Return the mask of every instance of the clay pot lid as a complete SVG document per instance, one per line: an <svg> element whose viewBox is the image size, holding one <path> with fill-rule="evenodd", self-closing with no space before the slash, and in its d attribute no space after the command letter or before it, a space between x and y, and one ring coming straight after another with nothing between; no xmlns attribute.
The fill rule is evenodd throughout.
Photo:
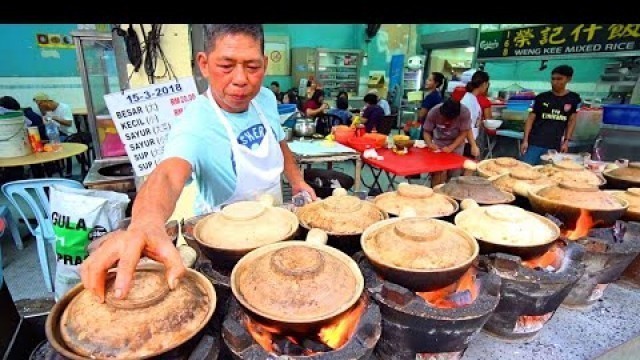
<svg viewBox="0 0 640 360"><path fill-rule="evenodd" d="M576 171L585 170L584 165L578 163L570 159L563 159L553 164L554 167L565 170Z"/></svg>
<svg viewBox="0 0 640 360"><path fill-rule="evenodd" d="M479 173L484 176L487 177L509 173L517 169L528 169L532 167L532 166L526 163L513 158L507 157L497 157L499 158L483 160L478 166Z"/></svg>
<svg viewBox="0 0 640 360"><path fill-rule="evenodd" d="M510 174L511 177L518 180L538 180L544 177L541 174L531 168L517 168L519 169L514 169Z"/></svg>
<svg viewBox="0 0 640 360"><path fill-rule="evenodd" d="M455 224L478 239L492 243L513 246L533 246L546 244L558 238L560 234L560 229L550 221L538 215L515 206L504 204L493 205L480 207L476 204L468 206L463 202L464 210L455 216Z"/></svg>
<svg viewBox="0 0 640 360"><path fill-rule="evenodd" d="M296 232L299 226L298 218L291 211L278 207L274 207L271 197L265 197L259 201L241 201L226 206L219 212L211 214L198 221L194 229L194 235L198 241L210 247L223 249L244 250L250 250L268 244L288 239Z"/></svg>
<svg viewBox="0 0 640 360"><path fill-rule="evenodd" d="M510 193L514 193L514 189L515 183L521 181L526 183L535 188L539 188L551 185L556 184L554 180L544 176L534 169L514 169L511 173L492 178L493 184L499 189Z"/></svg>
<svg viewBox="0 0 640 360"><path fill-rule="evenodd" d="M323 200L317 201L307 204L296 210L300 223L307 228L317 228L325 231L331 234L346 235L362 233L368 226L376 222L388 218L386 214L372 203L347 194L345 189L339 188L334 190L333 194Z"/></svg>
<svg viewBox="0 0 640 360"><path fill-rule="evenodd" d="M557 163L545 165L544 166L536 167L536 171L549 178L557 183L570 182L577 183L584 183L593 186L599 186L605 183L604 179L593 172L584 168L583 166L571 160L563 160Z"/></svg>
<svg viewBox="0 0 640 360"><path fill-rule="evenodd" d="M368 256L378 262L394 268L415 271L426 271L443 270L456 267L471 261L477 256L478 250L477 242L468 234L452 225L441 220L419 217L406 217L372 228L363 242L363 248Z"/></svg>
<svg viewBox="0 0 640 360"><path fill-rule="evenodd" d="M400 183L396 192L389 192L381 194L375 198L374 204L386 212L395 215L399 215L402 209L406 207L413 208L419 217L437 217L450 215L459 209L456 201L445 195L436 193L430 188L425 186L405 183Z"/></svg>
<svg viewBox="0 0 640 360"><path fill-rule="evenodd" d="M621 202L611 194L600 190L598 187L583 183L567 182L563 182L559 184L545 187L534 192L536 195L552 202L567 205L571 207L589 210L612 210L624 208L629 205L625 202Z"/></svg>
<svg viewBox="0 0 640 360"><path fill-rule="evenodd" d="M632 162L634 163L629 163L627 167L621 167L605 172L611 176L628 180L640 182L640 162Z"/></svg>
<svg viewBox="0 0 640 360"><path fill-rule="evenodd" d="M290 323L306 323L333 317L348 309L360 297L364 287L362 276L353 260L339 251L325 245L311 244L307 241L289 241L265 246L253 251L235 267L232 274L233 290L239 301L256 313L268 319Z"/></svg>
<svg viewBox="0 0 640 360"><path fill-rule="evenodd" d="M640 212L640 188L629 188L625 191L611 191L612 194L618 198L624 200L628 202L629 206L628 210L632 212Z"/></svg>
<svg viewBox="0 0 640 360"><path fill-rule="evenodd" d="M462 176L451 179L448 183L437 186L433 191L447 195L459 201L469 198L474 200L480 204L489 204L508 203L514 201L515 197L512 194L502 191L496 187L487 179L476 176Z"/></svg>
<svg viewBox="0 0 640 360"><path fill-rule="evenodd" d="M82 356L98 359L123 359L144 358L163 353L180 345L192 337L204 327L213 314L216 303L215 289L204 276L190 269L173 290L169 290L162 265L147 265L137 269L132 280L132 287L126 299L121 300L115 299L113 286L115 279L115 273L110 273L105 284L105 303L98 303L91 292L83 289L71 300L61 316L59 325L62 338L67 346L75 353Z"/></svg>

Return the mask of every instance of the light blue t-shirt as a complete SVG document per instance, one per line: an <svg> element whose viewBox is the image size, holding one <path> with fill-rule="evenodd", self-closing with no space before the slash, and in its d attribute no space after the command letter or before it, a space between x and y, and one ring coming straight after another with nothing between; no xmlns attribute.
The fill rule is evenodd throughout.
<svg viewBox="0 0 640 360"><path fill-rule="evenodd" d="M199 190L198 199L214 207L223 203L232 196L236 187L236 171L230 144L227 133L208 97L203 93L186 107L183 113L174 122L165 147L163 158L178 157L187 161L191 164ZM250 106L248 111L243 113L229 113L222 110L230 124L239 144L252 148L259 146L264 138L265 130L254 106ZM280 123L275 95L269 88L262 87L254 100L260 108L267 119L278 142L284 139L285 135Z"/></svg>

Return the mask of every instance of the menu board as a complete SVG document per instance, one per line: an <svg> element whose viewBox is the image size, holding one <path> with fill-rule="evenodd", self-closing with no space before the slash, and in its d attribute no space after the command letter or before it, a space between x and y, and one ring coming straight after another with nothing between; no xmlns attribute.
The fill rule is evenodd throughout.
<svg viewBox="0 0 640 360"><path fill-rule="evenodd" d="M545 25L495 31L481 32L479 41L477 57L479 60L497 58L520 58L565 56L570 55L606 53L609 57L617 53L632 52L640 50L640 24L549 24Z"/></svg>
<svg viewBox="0 0 640 360"><path fill-rule="evenodd" d="M178 115L182 113L186 105L195 99L198 93L193 77L186 77L174 81L151 85L146 87L115 92L104 96L105 101L120 138L125 147L127 154L137 177L150 174L162 159L164 147L173 122Z"/></svg>

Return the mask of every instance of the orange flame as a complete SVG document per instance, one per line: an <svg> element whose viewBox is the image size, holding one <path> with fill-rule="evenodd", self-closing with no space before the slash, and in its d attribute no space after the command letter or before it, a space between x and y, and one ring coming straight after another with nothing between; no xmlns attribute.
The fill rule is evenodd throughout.
<svg viewBox="0 0 640 360"><path fill-rule="evenodd" d="M554 244L550 249L541 256L524 261L522 261L522 264L527 267L532 269L539 268L545 269L551 266L554 270L558 270L561 267L564 256L564 251L561 247L556 244Z"/></svg>
<svg viewBox="0 0 640 360"><path fill-rule="evenodd" d="M359 301L358 305L354 308L346 312L330 324L319 330L318 337L322 342L333 349L337 349L346 343L354 332L365 309L365 301Z"/></svg>
<svg viewBox="0 0 640 360"><path fill-rule="evenodd" d="M566 236L569 240L577 240L588 235L589 231L596 225L589 211L584 209L580 209L580 215L577 221L575 230L571 231L567 231Z"/></svg>
<svg viewBox="0 0 640 360"><path fill-rule="evenodd" d="M336 319L329 324L321 328L317 334L318 339L326 345L333 349L336 349L344 345L352 336L366 307L366 301L360 300L355 307L342 314ZM247 316L245 319L245 324L247 329L257 343L268 352L275 353L274 342L274 336L278 335L282 335L282 329L272 326L265 325L254 320ZM300 345L300 342L293 336L284 336L290 341L295 344ZM310 349L304 349L305 355L312 355L317 353ZM315 337L315 334L309 336Z"/></svg>
<svg viewBox="0 0 640 360"><path fill-rule="evenodd" d="M460 304L451 299L451 294L459 293L469 290L471 302L475 301L479 293L480 288L478 283L476 282L477 270L472 267L455 283L437 290L428 292L416 292L417 295L421 297L432 306L448 309L457 308L462 306L465 304Z"/></svg>

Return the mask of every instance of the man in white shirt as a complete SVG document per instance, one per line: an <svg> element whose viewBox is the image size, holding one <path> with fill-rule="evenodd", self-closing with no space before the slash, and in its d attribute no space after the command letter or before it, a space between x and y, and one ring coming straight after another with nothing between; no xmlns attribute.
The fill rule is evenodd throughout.
<svg viewBox="0 0 640 360"><path fill-rule="evenodd" d="M381 107L384 111L384 115L386 116L391 114L391 111L390 106L387 100L381 98L378 94L378 93L377 89L372 89L370 90L369 90L368 94L374 94L378 97L378 101L377 105Z"/></svg>
<svg viewBox="0 0 640 360"><path fill-rule="evenodd" d="M72 111L69 105L52 100L46 93L39 93L34 96L33 101L36 103L41 115L49 117L49 119L58 123L61 134L66 137L71 135L77 133L77 129L73 117Z"/></svg>

